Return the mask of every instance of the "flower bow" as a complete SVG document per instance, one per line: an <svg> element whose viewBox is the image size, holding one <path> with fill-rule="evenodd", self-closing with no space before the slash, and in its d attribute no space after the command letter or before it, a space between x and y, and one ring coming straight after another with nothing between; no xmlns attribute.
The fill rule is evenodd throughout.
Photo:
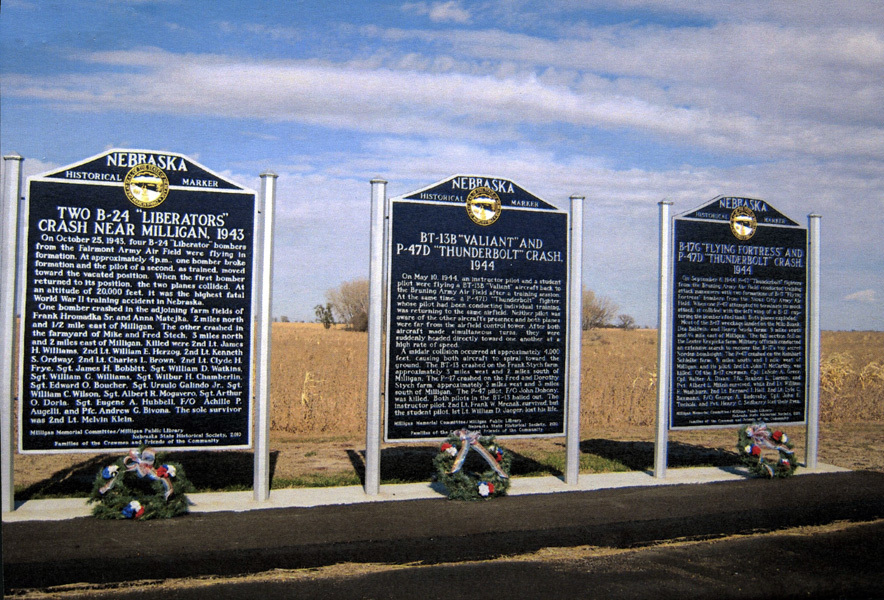
<svg viewBox="0 0 884 600"><path fill-rule="evenodd" d="M146 477L151 480L159 480L165 488L164 499L168 500L174 491L170 478L175 476L175 468L170 465L163 465L158 469L154 469L156 454L152 449L146 448L141 451L131 450L123 460L127 472L133 472L140 478ZM104 469L101 474L105 479L109 479L108 483L101 487L99 491L102 495L113 488L120 474L116 465Z"/></svg>
<svg viewBox="0 0 884 600"><path fill-rule="evenodd" d="M781 431L771 432L765 424L757 424L746 428L746 433L752 440L755 445L760 448L766 448L792 455L794 452L785 445L788 440L787 436ZM761 452L754 452L755 456Z"/></svg>
<svg viewBox="0 0 884 600"><path fill-rule="evenodd" d="M124 517L128 519L137 519L144 515L145 510L143 506L136 500L132 500L127 506L123 508L121 512Z"/></svg>
<svg viewBox="0 0 884 600"><path fill-rule="evenodd" d="M503 478L508 478L507 474L498 464L497 459L480 443L480 433L471 431L464 429L453 432L461 441L461 447L456 457L451 469L450 474L457 473L462 467L468 453L471 448L475 449L486 461L497 474Z"/></svg>

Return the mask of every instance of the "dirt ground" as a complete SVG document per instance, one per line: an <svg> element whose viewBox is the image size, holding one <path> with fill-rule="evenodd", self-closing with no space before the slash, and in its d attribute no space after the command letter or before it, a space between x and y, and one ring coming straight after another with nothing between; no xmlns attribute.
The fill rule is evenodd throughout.
<svg viewBox="0 0 884 600"><path fill-rule="evenodd" d="M364 440L343 438L306 438L275 431L271 433L272 475L275 487L358 484L364 473ZM30 454L15 456L16 499L20 500L50 496L87 496L96 473L107 463L119 457L114 454ZM822 424L819 442L819 462L856 470L884 471L884 423ZM582 456L593 455L612 467L581 467L583 473L605 470L650 470L654 463L654 429L642 428L600 429L582 432ZM671 468L691 466L728 466L738 464L735 428L669 432L669 464ZM199 489L247 489L251 488L253 458L250 452L200 452L179 452L173 459L185 465L188 476ZM435 444L383 444L381 456L381 481L427 481L432 476L431 459L437 450ZM503 439L499 442L517 455L515 474L562 474L565 438L540 439ZM785 430L794 444L799 462L805 461L805 427L792 427Z"/></svg>
<svg viewBox="0 0 884 600"><path fill-rule="evenodd" d="M275 569L267 572L230 577L209 576L193 578L137 581L111 585L75 584L43 590L17 590L13 596L22 600L124 599L281 598L395 598L410 597L455 599L476 597L476 591L494 582L497 597L542 598L610 598L635 599L669 597L704 598L777 597L879 597L884 590L881 565L861 565L869 551L879 550L883 522L853 523L841 521L821 526L790 528L774 532L696 540L677 539L634 548L583 546L572 548L545 548L538 551L486 560L436 564L343 563L310 569ZM765 576L775 561L776 577ZM743 556L738 569L734 568L734 555Z"/></svg>

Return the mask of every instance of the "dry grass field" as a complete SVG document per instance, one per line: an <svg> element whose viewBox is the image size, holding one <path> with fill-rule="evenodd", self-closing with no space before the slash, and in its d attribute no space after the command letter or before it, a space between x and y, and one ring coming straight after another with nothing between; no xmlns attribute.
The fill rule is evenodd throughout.
<svg viewBox="0 0 884 600"><path fill-rule="evenodd" d="M318 324L274 323L271 357L271 457L274 487L359 484L362 473L362 455L364 447L367 346L367 335L334 328L327 330ZM584 333L582 355L581 472L652 469L656 397L656 332L651 330L594 330ZM820 461L844 467L884 471L884 332L823 332L822 341ZM17 499L62 495L88 495L92 479L108 457L99 455L16 455L15 478ZM251 488L253 462L250 452L187 452L174 457L187 466L188 476L200 490ZM738 463L735 428L670 432L669 463L671 467L702 465L726 466ZM385 444L382 449L381 482L426 481L432 474L431 462L437 446L424 444ZM561 474L564 468L564 438L508 439L505 445L516 454L513 475ZM801 460L804 456L804 427L787 428Z"/></svg>
<svg viewBox="0 0 884 600"><path fill-rule="evenodd" d="M272 429L301 435L320 436L324 435L363 436L365 424L366 354L367 334L335 329L326 330L317 324L276 323L273 327L271 381ZM581 429L653 426L655 421L656 393L656 331L605 329L585 332L582 345L581 406ZM821 383L821 421L829 423L884 421L884 332L823 332L822 339Z"/></svg>

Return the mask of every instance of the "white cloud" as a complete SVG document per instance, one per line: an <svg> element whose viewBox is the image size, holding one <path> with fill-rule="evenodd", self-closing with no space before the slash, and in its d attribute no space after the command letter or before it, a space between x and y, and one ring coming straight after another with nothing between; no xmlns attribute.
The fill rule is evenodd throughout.
<svg viewBox="0 0 884 600"><path fill-rule="evenodd" d="M874 304L878 303L878 298L875 290L867 289L850 294L844 297L843 299L848 302L857 302L863 304Z"/></svg>
<svg viewBox="0 0 884 600"><path fill-rule="evenodd" d="M272 134L254 131L243 131L242 134L243 136L261 140L264 141L275 141L279 140L279 136Z"/></svg>
<svg viewBox="0 0 884 600"><path fill-rule="evenodd" d="M720 193L761 197L801 223L810 211L822 213L823 311L833 323L884 322L880 308L882 238L872 233L884 227L884 3L861 2L762 3L737 0L704 4L679 0L601 0L592 7L623 18L613 24L592 23L582 0L494 0L479 2L420 1L394 5L428 24L418 30L366 24L324 26L319 35L306 24L292 27L237 21L214 23L221 37L261 36L279 43L271 55L307 56L301 60L242 57L242 46L222 45L194 53L180 52L165 38L164 47L68 54L54 69L21 69L3 72L4 104L79 113L73 121L85 123L137 113L186 124L212 122L215 157L224 142L258 146L269 160L230 158L238 171L257 173L268 167L279 174L278 276L286 292L276 296L291 316L323 299L315 293L366 273L368 181L378 175L390 180L390 195L402 194L461 171L507 177L562 208L571 193L586 195L587 278L592 288L611 297L643 324L654 324L658 201L668 196L676 213L701 205ZM123 132L138 148L141 131Z"/></svg>
<svg viewBox="0 0 884 600"><path fill-rule="evenodd" d="M407 12L411 12L423 16L428 16L431 21L438 23L443 23L447 22L464 24L470 22L470 12L462 7L460 2L453 0L442 2L410 2L403 4L402 9Z"/></svg>
<svg viewBox="0 0 884 600"><path fill-rule="evenodd" d="M228 34L257 36L268 40L293 42L297 41L303 37L302 31L294 27L278 26L273 26L257 23L242 23L238 22L222 21L215 25L222 31Z"/></svg>
<svg viewBox="0 0 884 600"><path fill-rule="evenodd" d="M451 138L483 132L497 138L512 138L520 125L564 124L584 128L625 129L714 151L764 157L778 155L828 157L839 155L884 158L884 87L866 85L871 73L859 68L855 76L859 83L846 88L837 80L820 93L809 75L798 85L785 72L798 66L792 60L772 74L761 72L760 58L758 86L730 81L750 76L746 70L724 68L713 78L712 61L705 50L690 60L687 46L667 58L661 39L652 36L640 49L614 50L610 40L583 46L575 41L549 42L540 55L596 56L597 68L645 79L645 88L589 75L581 76L579 85L566 85L561 78L541 77L526 69L505 76L455 72L442 73L311 61L255 61L211 54L176 54L156 49L94 53L86 57L93 65L107 65L109 71L86 75L36 76L11 73L6 79L6 96L40 100L66 106L70 110L119 110L298 122L341 129L414 135L429 131L446 131ZM497 37L509 39L511 51L529 40L495 33ZM880 63L870 70L884 80L884 41ZM726 47L736 45L738 33L724 35ZM676 72L701 71L679 81ZM846 117L829 117L835 104ZM748 35L745 42L756 47L758 35ZM826 62L817 53L806 62ZM137 72L121 73L112 67L127 67ZM668 91L655 82L658 78L670 85ZM766 57L767 63L776 63L776 57ZM732 61L749 54L740 52ZM600 62L599 54L611 56Z"/></svg>
<svg viewBox="0 0 884 600"><path fill-rule="evenodd" d="M878 0L852 0L848 2L833 2L829 0L804 0L800 2L758 2L754 0L725 0L707 3L690 0L600 0L595 4L617 9L648 11L733 22L769 21L781 24L799 24L811 26L828 25L834 22L855 25L873 23L884 24L884 8ZM580 7L582 0L550 0L551 7L562 9Z"/></svg>
<svg viewBox="0 0 884 600"><path fill-rule="evenodd" d="M440 22L468 23L470 19L470 13L461 6L459 2L451 1L445 2L433 2L429 11L429 16L432 21Z"/></svg>

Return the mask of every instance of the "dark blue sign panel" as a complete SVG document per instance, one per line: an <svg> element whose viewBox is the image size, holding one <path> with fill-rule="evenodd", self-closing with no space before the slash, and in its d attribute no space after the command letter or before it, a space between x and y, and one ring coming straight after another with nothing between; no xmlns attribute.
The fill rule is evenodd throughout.
<svg viewBox="0 0 884 600"><path fill-rule="evenodd" d="M252 282L255 194L224 179L179 154L116 150L29 181L27 228L26 289L21 344L20 448L25 452L94 451L150 445L163 448L242 447L250 446Z"/></svg>
<svg viewBox="0 0 884 600"><path fill-rule="evenodd" d="M568 215L504 179L459 176L392 201L391 216L386 413L386 437L389 441L446 437L453 430L464 427L492 436L560 435L564 434L568 251Z"/></svg>
<svg viewBox="0 0 884 600"><path fill-rule="evenodd" d="M806 230L762 200L721 196L702 207L674 219L673 367L670 424L672 428L716 427L758 422L793 424L805 422L806 294Z"/></svg>

